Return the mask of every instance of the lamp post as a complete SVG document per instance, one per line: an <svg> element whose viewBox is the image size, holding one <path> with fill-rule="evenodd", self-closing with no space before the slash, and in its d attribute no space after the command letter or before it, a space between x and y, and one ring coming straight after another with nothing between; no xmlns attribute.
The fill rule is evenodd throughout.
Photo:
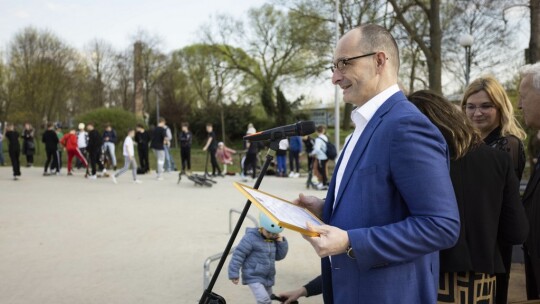
<svg viewBox="0 0 540 304"><path fill-rule="evenodd" d="M472 35L468 34L463 34L459 39L459 43L465 50L465 61L466 65L465 74L465 86L468 86L470 78L471 58L471 47L474 41L474 39Z"/></svg>

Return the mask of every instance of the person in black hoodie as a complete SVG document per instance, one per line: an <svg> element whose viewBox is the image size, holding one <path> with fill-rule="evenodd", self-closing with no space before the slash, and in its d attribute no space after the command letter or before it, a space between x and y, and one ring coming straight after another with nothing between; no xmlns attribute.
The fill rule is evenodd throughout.
<svg viewBox="0 0 540 304"><path fill-rule="evenodd" d="M94 123L87 123L88 139L88 144L86 149L89 154L91 170L91 175L88 177L91 179L96 179L96 167L99 161L101 151L102 143L102 138L99 133L94 127Z"/></svg>
<svg viewBox="0 0 540 304"><path fill-rule="evenodd" d="M181 126L181 132L179 135L180 149L181 157L182 169L181 173L186 173L186 168L191 173L191 152L192 138L192 134L189 130L189 123L183 122Z"/></svg>
<svg viewBox="0 0 540 304"><path fill-rule="evenodd" d="M48 168L52 160L54 169L59 167L53 163L57 162L56 156L57 148L59 141L58 137L54 129L54 125L51 121L47 125L47 130L43 133L42 137L42 141L45 145L46 155L47 158L45 163L44 168L43 176L49 176ZM57 171L58 173L58 168Z"/></svg>
<svg viewBox="0 0 540 304"><path fill-rule="evenodd" d="M149 173L149 153L150 133L146 132L142 124L138 124L136 128L135 143L136 141L139 158L140 166L140 172L144 174Z"/></svg>
<svg viewBox="0 0 540 304"><path fill-rule="evenodd" d="M9 154L13 169L13 174L14 180L18 180L18 177L21 176L20 165L19 159L20 153L19 133L14 129L14 124L10 123L6 125L6 130L5 137L9 143Z"/></svg>

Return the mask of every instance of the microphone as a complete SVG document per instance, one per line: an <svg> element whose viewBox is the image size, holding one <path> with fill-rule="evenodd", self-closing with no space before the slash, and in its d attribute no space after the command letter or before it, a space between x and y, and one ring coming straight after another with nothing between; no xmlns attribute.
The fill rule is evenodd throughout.
<svg viewBox="0 0 540 304"><path fill-rule="evenodd" d="M315 123L312 121L300 121L294 124L278 127L263 131L253 134L244 136L243 139L252 142L259 141L274 140L278 140L293 136L300 136L312 134L315 130Z"/></svg>

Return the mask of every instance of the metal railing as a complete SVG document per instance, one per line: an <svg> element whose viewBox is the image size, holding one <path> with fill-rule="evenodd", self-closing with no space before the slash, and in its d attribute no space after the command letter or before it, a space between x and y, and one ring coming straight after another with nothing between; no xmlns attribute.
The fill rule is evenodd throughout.
<svg viewBox="0 0 540 304"><path fill-rule="evenodd" d="M231 233L233 228L232 223L232 214L234 213L241 214L242 212L241 210L235 209L233 208L229 210L229 234ZM252 221L255 227L259 226L258 225L258 222L255 217L252 216L248 214L245 216Z"/></svg>
<svg viewBox="0 0 540 304"><path fill-rule="evenodd" d="M206 290L210 282L210 278L212 274L210 270L210 264L214 261L218 260L222 257L223 253L223 252L216 254L209 257L205 260L203 268L204 269L203 276L203 290ZM229 256L234 251L236 247L234 247L230 249Z"/></svg>
<svg viewBox="0 0 540 304"><path fill-rule="evenodd" d="M210 256L205 260L203 268L203 290L206 290L210 282L210 278L212 275L210 268L211 263L222 258L223 252ZM229 210L229 235L232 231L232 214L234 213L241 214L241 211L235 208ZM256 228L258 225L256 218L248 214L246 217L250 219L253 223ZM229 255L234 251L236 247L232 247L229 253Z"/></svg>

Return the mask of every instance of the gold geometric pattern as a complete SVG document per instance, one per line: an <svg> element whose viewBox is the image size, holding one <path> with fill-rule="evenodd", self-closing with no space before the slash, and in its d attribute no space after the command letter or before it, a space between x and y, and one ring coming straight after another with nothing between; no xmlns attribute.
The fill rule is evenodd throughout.
<svg viewBox="0 0 540 304"><path fill-rule="evenodd" d="M472 304L491 304L495 303L495 293L496 279L495 275L471 272L458 272L456 273L441 273L439 278L438 303Z"/></svg>

